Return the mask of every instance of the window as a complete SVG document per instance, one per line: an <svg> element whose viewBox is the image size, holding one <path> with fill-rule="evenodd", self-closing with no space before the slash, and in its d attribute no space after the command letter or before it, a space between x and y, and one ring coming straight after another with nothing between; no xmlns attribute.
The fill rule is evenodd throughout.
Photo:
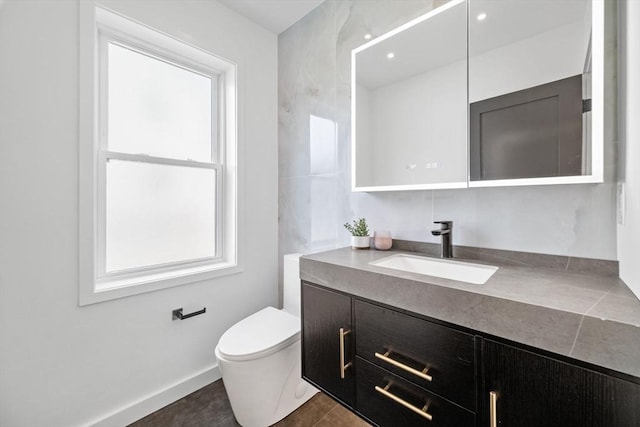
<svg viewBox="0 0 640 427"><path fill-rule="evenodd" d="M87 9L81 16L91 21L92 43L81 43L80 188L80 229L81 269L80 304L87 304L209 278L238 271L236 232L236 211L235 66L207 52L100 8L81 6ZM82 105L93 107L86 111Z"/></svg>

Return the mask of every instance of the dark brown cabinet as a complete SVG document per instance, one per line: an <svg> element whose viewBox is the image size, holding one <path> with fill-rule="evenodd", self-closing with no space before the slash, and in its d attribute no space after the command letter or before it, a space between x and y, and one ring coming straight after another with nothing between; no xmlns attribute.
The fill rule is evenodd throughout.
<svg viewBox="0 0 640 427"><path fill-rule="evenodd" d="M490 427L640 427L640 384L636 379L612 373L573 364L571 360L540 351L536 352L451 325L444 324L345 294L302 282L302 323L303 377L372 423L379 426Z"/></svg>
<svg viewBox="0 0 640 427"><path fill-rule="evenodd" d="M354 334L352 330L351 297L304 283L302 287L302 371L303 377L350 408L355 408L355 375L353 363L354 345Z"/></svg>
<svg viewBox="0 0 640 427"><path fill-rule="evenodd" d="M423 425L426 421L432 426L475 427L476 375L474 336L384 307L364 302L347 295L302 282L302 308L303 330L302 335L303 377L373 423L380 425Z"/></svg>
<svg viewBox="0 0 640 427"><path fill-rule="evenodd" d="M504 344L484 339L482 355L484 363L484 395L482 400L486 406L486 425L492 427L565 427L569 426L592 427L640 427L640 385Z"/></svg>
<svg viewBox="0 0 640 427"><path fill-rule="evenodd" d="M357 300L354 304L357 331L356 354L364 359L460 405L474 411L476 407L476 384L474 336L428 321L383 307Z"/></svg>
<svg viewBox="0 0 640 427"><path fill-rule="evenodd" d="M408 427L419 426L442 427L475 427L475 417L474 413L439 396L430 391L402 378L363 359L358 356L356 360L357 380L357 406L358 412L364 415L371 421L381 426L399 426Z"/></svg>
<svg viewBox="0 0 640 427"><path fill-rule="evenodd" d="M427 425L435 427L475 427L476 385L474 336L407 314L385 307L355 299L353 304L356 335L356 349L357 411L380 426L418 426Z"/></svg>

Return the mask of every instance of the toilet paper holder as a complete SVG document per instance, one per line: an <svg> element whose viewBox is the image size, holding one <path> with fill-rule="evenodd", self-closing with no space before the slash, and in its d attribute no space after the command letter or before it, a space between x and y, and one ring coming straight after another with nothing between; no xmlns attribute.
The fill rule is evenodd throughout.
<svg viewBox="0 0 640 427"><path fill-rule="evenodd" d="M183 314L183 308L174 309L172 312L172 320L182 320L202 314L206 313L206 307L205 307L201 310L197 311L187 314Z"/></svg>

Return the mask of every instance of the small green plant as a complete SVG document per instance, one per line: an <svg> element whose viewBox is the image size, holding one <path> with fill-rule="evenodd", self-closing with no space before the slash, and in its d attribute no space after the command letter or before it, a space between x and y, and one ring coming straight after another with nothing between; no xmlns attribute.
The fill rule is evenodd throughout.
<svg viewBox="0 0 640 427"><path fill-rule="evenodd" d="M369 230L365 218L361 218L352 221L353 225L348 223L348 222L344 224L345 229L347 229L353 236L360 237L364 237L369 236Z"/></svg>

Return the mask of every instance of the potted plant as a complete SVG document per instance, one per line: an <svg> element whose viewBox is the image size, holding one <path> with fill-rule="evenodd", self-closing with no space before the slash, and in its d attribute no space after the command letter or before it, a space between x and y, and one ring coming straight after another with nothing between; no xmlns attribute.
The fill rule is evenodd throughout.
<svg viewBox="0 0 640 427"><path fill-rule="evenodd" d="M344 226L351 234L351 245L353 249L362 249L369 248L370 244L369 228L368 227L365 218L360 218L356 220L353 220L351 224L347 222Z"/></svg>

